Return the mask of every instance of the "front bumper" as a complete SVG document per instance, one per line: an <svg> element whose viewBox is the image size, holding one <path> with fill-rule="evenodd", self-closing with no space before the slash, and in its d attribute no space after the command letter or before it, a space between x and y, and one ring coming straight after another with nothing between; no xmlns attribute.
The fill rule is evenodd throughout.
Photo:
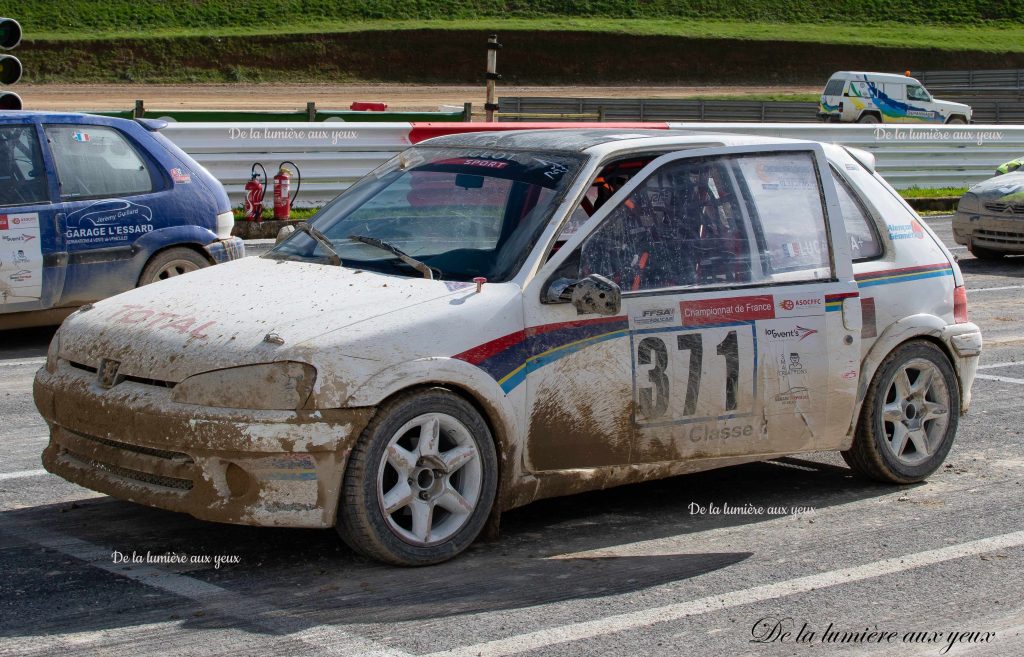
<svg viewBox="0 0 1024 657"><path fill-rule="evenodd" d="M43 453L43 466L49 471L79 485L129 501L188 514L203 520L262 526L329 527L334 523L344 466L351 448L372 416L372 408L323 411L267 411L211 408L172 402L170 387L128 379L108 389L100 388L96 373L61 359L52 373L42 368L36 375L33 389L35 402L51 431L50 441Z"/></svg>
<svg viewBox="0 0 1024 657"><path fill-rule="evenodd" d="M958 211L954 216L952 224L954 240L958 243L969 247L976 246L995 251L1014 253L1024 253L1024 217L1016 218L1008 218L978 213L966 213Z"/></svg>
<svg viewBox="0 0 1024 657"><path fill-rule="evenodd" d="M238 237L231 237L218 240L206 245L204 248L213 260L218 264L227 262L245 257L245 248L244 241Z"/></svg>
<svg viewBox="0 0 1024 657"><path fill-rule="evenodd" d="M947 325L942 331L940 337L950 348L954 357L953 362L961 387L961 413L967 413L971 402L973 381L976 375L983 345L983 338L979 327L975 323L967 322L965 323Z"/></svg>

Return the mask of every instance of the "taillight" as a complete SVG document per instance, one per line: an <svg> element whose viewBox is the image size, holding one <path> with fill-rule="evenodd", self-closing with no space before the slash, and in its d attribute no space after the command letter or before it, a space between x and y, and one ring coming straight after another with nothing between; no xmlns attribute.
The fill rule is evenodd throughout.
<svg viewBox="0 0 1024 657"><path fill-rule="evenodd" d="M954 292L953 317L955 323L964 323L968 322L968 312L966 288L963 285L955 287Z"/></svg>

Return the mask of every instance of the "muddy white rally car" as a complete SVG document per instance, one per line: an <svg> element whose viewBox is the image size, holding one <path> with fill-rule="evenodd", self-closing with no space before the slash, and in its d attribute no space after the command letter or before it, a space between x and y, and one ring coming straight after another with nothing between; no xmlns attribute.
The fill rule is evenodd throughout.
<svg viewBox="0 0 1024 657"><path fill-rule="evenodd" d="M35 381L35 399L53 434L42 458L47 469L71 481L118 497L215 521L291 527L335 527L347 543L362 553L396 564L429 564L455 556L503 511L543 498L803 452L839 449L854 469L879 481L919 482L938 468L950 450L960 414L966 411L982 342L978 326L968 322L964 281L951 255L903 201L874 172L870 155L825 144L743 136L593 129L464 134L433 139L401 154L360 181L270 253L135 290L85 308L64 322Z"/></svg>

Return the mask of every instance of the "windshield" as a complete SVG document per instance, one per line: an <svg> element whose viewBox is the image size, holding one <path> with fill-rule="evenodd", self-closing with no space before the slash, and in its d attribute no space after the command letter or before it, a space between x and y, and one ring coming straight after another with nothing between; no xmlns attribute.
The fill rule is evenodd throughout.
<svg viewBox="0 0 1024 657"><path fill-rule="evenodd" d="M511 279L525 260L580 168L583 156L562 153L493 151L473 149L411 148L369 174L317 213L310 223L328 238L345 266L417 277L423 275L396 254L351 237L375 238L426 264L442 280L469 281L479 276L498 282ZM297 232L270 251L267 257L327 262L329 254L323 246L307 233Z"/></svg>

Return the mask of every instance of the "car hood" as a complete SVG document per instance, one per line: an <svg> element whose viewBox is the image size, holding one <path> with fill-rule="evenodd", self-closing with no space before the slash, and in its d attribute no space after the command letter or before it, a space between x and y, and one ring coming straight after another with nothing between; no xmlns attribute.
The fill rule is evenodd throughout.
<svg viewBox="0 0 1024 657"><path fill-rule="evenodd" d="M327 265L258 258L245 258L146 286L103 300L68 317L60 331L59 357L95 369L104 358L120 361L120 374L175 383L197 373L225 367L292 359L307 361L313 338L396 313L437 299L472 290L473 284L436 281L380 274Z"/></svg>
<svg viewBox="0 0 1024 657"><path fill-rule="evenodd" d="M983 201L1024 201L1024 172L1012 172L985 180L971 187L968 191Z"/></svg>
<svg viewBox="0 0 1024 657"><path fill-rule="evenodd" d="M953 111L954 110L970 113L972 108L968 105L951 101L948 101L933 99L933 103L938 107Z"/></svg>

